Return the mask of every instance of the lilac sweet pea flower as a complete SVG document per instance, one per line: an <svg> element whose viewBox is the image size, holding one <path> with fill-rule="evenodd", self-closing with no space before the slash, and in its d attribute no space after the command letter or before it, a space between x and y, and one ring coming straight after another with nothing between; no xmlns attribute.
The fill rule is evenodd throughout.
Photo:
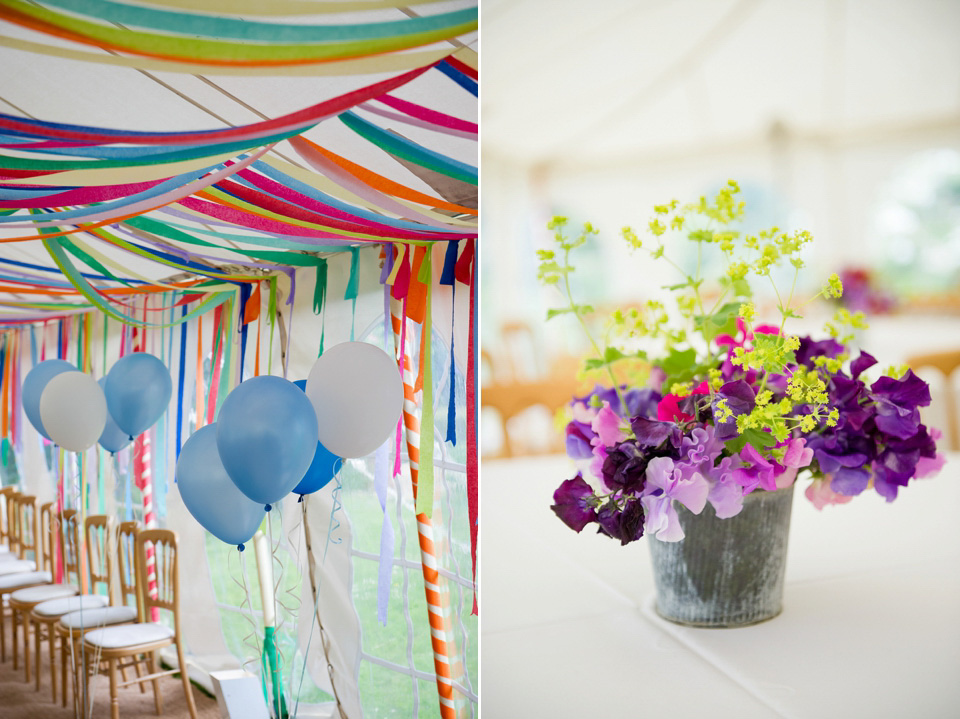
<svg viewBox="0 0 960 719"><path fill-rule="evenodd" d="M685 536L672 501L677 500L695 514L699 514L705 506L710 487L706 479L699 472L684 478L670 457L657 457L650 460L647 466L645 486L641 498L646 516L645 531L654 533L656 537L662 541L678 541Z"/></svg>
<svg viewBox="0 0 960 719"><path fill-rule="evenodd" d="M735 460L731 457L724 457L715 467L711 468L706 475L711 485L707 499L713 507L718 518L723 519L737 515L743 508L743 489L734 477L732 466Z"/></svg>

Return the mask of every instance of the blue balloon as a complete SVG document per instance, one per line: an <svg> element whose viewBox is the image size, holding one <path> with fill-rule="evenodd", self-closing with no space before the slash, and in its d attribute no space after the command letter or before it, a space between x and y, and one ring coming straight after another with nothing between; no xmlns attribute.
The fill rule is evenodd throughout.
<svg viewBox="0 0 960 719"><path fill-rule="evenodd" d="M328 450L318 441L313 460L305 475L293 490L294 493L302 496L317 491L325 486L330 482L342 465L342 459ZM297 380L293 382L305 393L306 380Z"/></svg>
<svg viewBox="0 0 960 719"><path fill-rule="evenodd" d="M40 362L29 371L23 381L21 393L21 403L29 421L38 432L47 439L51 439L43 425L40 414L40 401L42 393L50 379L59 374L66 371L78 371L77 366L67 361L59 359L51 359Z"/></svg>
<svg viewBox="0 0 960 719"><path fill-rule="evenodd" d="M316 449L312 463L303 477L293 490L294 494L303 495L312 493L326 486L333 478L342 465L342 459L325 448L322 443L317 442Z"/></svg>
<svg viewBox="0 0 960 719"><path fill-rule="evenodd" d="M130 444L131 440L128 434L119 428L113 419L108 410L106 418L106 424L102 433L98 441L103 448L113 454L121 450L125 447ZM98 382L102 390L106 382L106 378L100 378Z"/></svg>
<svg viewBox="0 0 960 719"><path fill-rule="evenodd" d="M304 393L291 382L279 377L266 375L251 378L239 384L224 400L218 419L217 444L224 467L237 487L252 500L269 505L288 495L304 476L311 465L318 440L318 424L313 406Z"/></svg>
<svg viewBox="0 0 960 719"><path fill-rule="evenodd" d="M221 461L217 447L217 424L213 423L198 430L183 444L176 466L177 487L185 506L194 518L208 531L222 541L234 545L241 545L251 539L258 529L265 515L263 505L249 499L239 491L227 473Z"/></svg>
<svg viewBox="0 0 960 719"><path fill-rule="evenodd" d="M169 371L160 359L147 353L135 352L120 358L108 372L104 388L108 411L120 429L132 438L149 429L163 414L170 402L172 394L172 380Z"/></svg>

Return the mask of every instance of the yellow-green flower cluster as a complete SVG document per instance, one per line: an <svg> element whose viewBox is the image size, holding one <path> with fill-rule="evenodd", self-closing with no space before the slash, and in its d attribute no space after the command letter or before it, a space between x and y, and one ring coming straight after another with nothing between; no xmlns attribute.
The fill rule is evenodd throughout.
<svg viewBox="0 0 960 719"><path fill-rule="evenodd" d="M869 326L865 314L861 311L851 313L847 308L841 308L835 312L831 321L825 322L824 329L826 333L843 344L849 343L855 336L855 330L862 329L867 329Z"/></svg>

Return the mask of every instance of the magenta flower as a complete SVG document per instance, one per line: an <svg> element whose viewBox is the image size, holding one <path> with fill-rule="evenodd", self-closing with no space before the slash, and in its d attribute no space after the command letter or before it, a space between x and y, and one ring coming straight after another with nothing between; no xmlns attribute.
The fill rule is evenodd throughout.
<svg viewBox="0 0 960 719"><path fill-rule="evenodd" d="M646 481L641 499L646 516L644 529L648 533L652 533L662 541L678 541L685 536L673 503L677 500L695 514L699 514L705 506L710 487L706 479L698 471L686 478L670 457L657 457L650 460L646 469Z"/></svg>
<svg viewBox="0 0 960 719"><path fill-rule="evenodd" d="M657 406L657 420L662 421L686 422L694 420L693 416L685 412L680 408L679 404L682 398L674 394L667 394L660 401ZM706 380L690 392L690 395L704 395L709 394L709 391Z"/></svg>

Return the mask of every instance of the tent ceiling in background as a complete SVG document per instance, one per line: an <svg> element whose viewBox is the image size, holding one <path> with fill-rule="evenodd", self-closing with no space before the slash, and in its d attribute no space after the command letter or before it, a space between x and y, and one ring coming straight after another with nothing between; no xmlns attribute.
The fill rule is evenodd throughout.
<svg viewBox="0 0 960 719"><path fill-rule="evenodd" d="M485 57L482 114L485 156L515 164L572 166L632 163L693 156L709 148L767 143L773 130L801 140L840 144L893 137L906 132L960 131L960 3L938 0L905 3L894 0L684 0L666 3L649 0L614 0L586 5L570 0L485 0L482 8Z"/></svg>

